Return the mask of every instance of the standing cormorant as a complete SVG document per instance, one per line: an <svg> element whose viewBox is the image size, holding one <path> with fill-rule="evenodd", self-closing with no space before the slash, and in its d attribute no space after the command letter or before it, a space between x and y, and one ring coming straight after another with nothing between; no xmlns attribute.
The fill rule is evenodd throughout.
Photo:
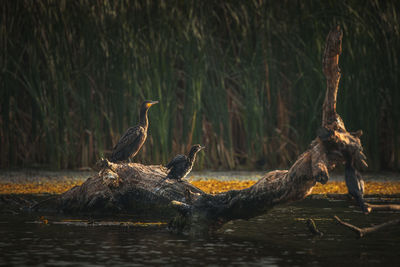
<svg viewBox="0 0 400 267"><path fill-rule="evenodd" d="M363 179L361 175L354 167L351 159L347 159L345 165L345 179L346 185L348 189L348 193L355 198L355 199L361 208L364 213L368 213L370 211L369 210L365 203L363 198L364 188L364 183Z"/></svg>
<svg viewBox="0 0 400 267"><path fill-rule="evenodd" d="M189 153L188 152L188 156L182 155L178 155L169 162L166 166L166 168L170 170L166 178L170 179L174 179L179 181L183 178L185 178L187 174L189 174L193 167L197 152L205 148L198 144L192 146Z"/></svg>
<svg viewBox="0 0 400 267"><path fill-rule="evenodd" d="M130 127L120 139L116 145L114 146L112 154L110 158L110 162L115 162L127 160L133 158L138 152L144 143L147 137L147 132L149 123L147 113L151 106L158 103L158 101L147 100L142 103L140 113L140 120L138 126Z"/></svg>

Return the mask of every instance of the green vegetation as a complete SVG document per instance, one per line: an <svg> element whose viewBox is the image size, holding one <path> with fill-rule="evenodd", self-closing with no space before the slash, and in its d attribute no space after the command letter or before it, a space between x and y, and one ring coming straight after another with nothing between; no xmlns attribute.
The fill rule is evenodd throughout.
<svg viewBox="0 0 400 267"><path fill-rule="evenodd" d="M149 111L150 123L149 138L136 160L146 163L164 163L177 153L186 152L192 143L201 143L208 148L198 159L197 166L207 168L259 168L268 169L288 166L307 146L314 137L321 120L321 107L325 91L325 81L321 68L321 60L326 34L333 25L340 24L344 29L344 48L340 63L343 72L338 99L338 110L350 130L364 129L363 142L371 169L400 168L400 93L399 89L400 1L265 1L261 0L247 1L108 1L22 0L18 1L2 1L0 5L0 166L7 167L48 166L54 168L75 168L92 165L100 156L107 155L126 128L138 122L139 105L143 99L153 99L161 102Z"/></svg>

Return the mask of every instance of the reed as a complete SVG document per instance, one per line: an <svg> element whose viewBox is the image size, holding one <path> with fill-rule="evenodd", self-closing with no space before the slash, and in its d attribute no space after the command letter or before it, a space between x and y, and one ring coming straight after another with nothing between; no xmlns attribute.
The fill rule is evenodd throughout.
<svg viewBox="0 0 400 267"><path fill-rule="evenodd" d="M284 1L278 2L259 0L238 2L222 1L90 1L23 0L19 1L2 1L0 5L0 73L0 145L0 167L23 167L78 168L92 165L101 156L106 156L126 129L137 122L139 105L143 99L159 100L160 104L150 110L149 138L137 157L138 161L155 164L165 163L177 153L186 153L191 144L200 143L208 147L198 158L197 168L232 169L269 169L288 166L306 147L313 138L321 120L321 107L325 91L325 81L321 69L321 58L326 34L333 25L338 23L343 26L345 34L343 55L340 60L343 72L338 98L338 110L349 129L363 129L365 133L362 138L371 169L400 169L400 116L399 69L400 25L399 17L400 3L396 1Z"/></svg>

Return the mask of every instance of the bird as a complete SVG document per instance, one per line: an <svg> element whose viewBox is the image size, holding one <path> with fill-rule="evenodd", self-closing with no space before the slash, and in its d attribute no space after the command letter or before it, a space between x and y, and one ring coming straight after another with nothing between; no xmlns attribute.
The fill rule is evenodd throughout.
<svg viewBox="0 0 400 267"><path fill-rule="evenodd" d="M347 159L345 165L345 179L346 185L348 189L348 193L353 197L354 197L360 207L364 213L368 213L370 211L369 210L363 199L364 187L364 183L363 179L361 175L354 167L351 159Z"/></svg>
<svg viewBox="0 0 400 267"><path fill-rule="evenodd" d="M127 130L114 147L110 160L112 162L116 162L128 160L130 162L132 158L136 155L143 145L147 137L147 132L149 123L148 118L148 111L151 106L158 103L158 101L147 100L142 103L141 107L140 112L139 124L133 127L128 128Z"/></svg>
<svg viewBox="0 0 400 267"><path fill-rule="evenodd" d="M198 144L192 146L187 156L186 155L182 155L180 154L174 157L165 167L170 170L167 176L166 175L166 179L172 179L180 181L188 175L192 169L193 166L196 158L196 154L200 151L206 147L204 147Z"/></svg>

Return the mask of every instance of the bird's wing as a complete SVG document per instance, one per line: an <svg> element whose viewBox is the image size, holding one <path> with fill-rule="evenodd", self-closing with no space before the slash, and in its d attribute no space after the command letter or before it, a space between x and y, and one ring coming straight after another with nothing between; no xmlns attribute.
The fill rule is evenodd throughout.
<svg viewBox="0 0 400 267"><path fill-rule="evenodd" d="M113 154L115 154L119 152L126 147L131 144L137 141L138 137L139 139L141 135L145 134L145 129L141 126L137 126L133 127L130 127L120 139L113 149Z"/></svg>
<svg viewBox="0 0 400 267"><path fill-rule="evenodd" d="M183 155L180 154L176 156L166 165L167 170L168 169L173 168L171 167L182 162L185 162L187 158L185 157L187 156Z"/></svg>

